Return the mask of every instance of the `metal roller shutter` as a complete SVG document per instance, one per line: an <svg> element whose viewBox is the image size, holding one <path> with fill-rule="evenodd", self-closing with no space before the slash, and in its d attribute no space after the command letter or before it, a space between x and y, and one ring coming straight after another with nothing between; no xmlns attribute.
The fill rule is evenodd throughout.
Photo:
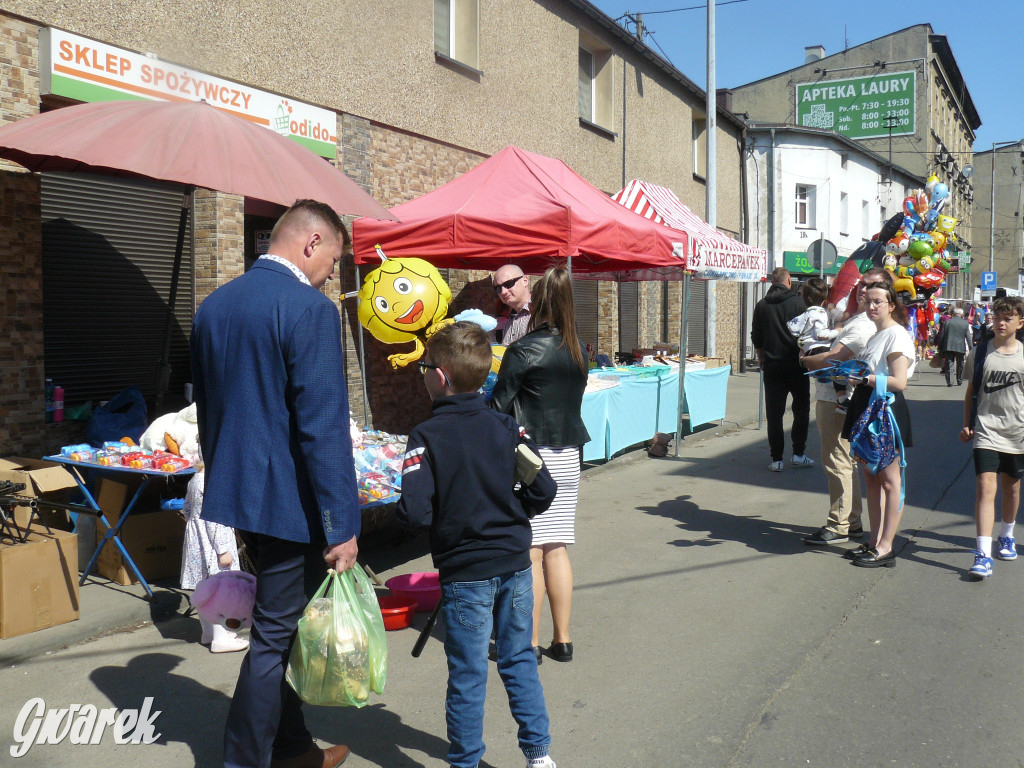
<svg viewBox="0 0 1024 768"><path fill-rule="evenodd" d="M687 330L687 354L706 355L706 319L707 281L693 279L690 283L690 292L688 305Z"/></svg>
<svg viewBox="0 0 1024 768"><path fill-rule="evenodd" d="M156 394L157 369L163 350L164 330L182 198L182 188L154 183L82 174L47 174L42 175L43 311L45 374L64 387L67 403L108 399L129 385L138 385L149 399ZM188 340L194 308L194 269L191 213L186 233L171 335L171 365L170 394L181 393L184 383L191 381Z"/></svg>
<svg viewBox="0 0 1024 768"><path fill-rule="evenodd" d="M572 279L572 286L578 337L584 345L590 344L591 348L596 350L598 345L598 280L582 280Z"/></svg>
<svg viewBox="0 0 1024 768"><path fill-rule="evenodd" d="M639 346L639 283L635 282L619 283L619 295L618 299L619 313L619 336L618 351L628 352Z"/></svg>

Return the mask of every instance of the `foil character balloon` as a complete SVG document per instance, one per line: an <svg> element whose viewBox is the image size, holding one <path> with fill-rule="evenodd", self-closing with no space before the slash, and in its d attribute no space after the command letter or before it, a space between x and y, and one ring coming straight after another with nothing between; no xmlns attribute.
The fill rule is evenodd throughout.
<svg viewBox="0 0 1024 768"><path fill-rule="evenodd" d="M400 368L420 359L424 351L424 341L440 329L455 321L445 318L452 295L435 267L422 259L414 258L386 259L382 265L368 274L358 294L358 320L378 340L386 344L415 343L413 352L390 355L388 359L394 369Z"/></svg>
<svg viewBox="0 0 1024 768"><path fill-rule="evenodd" d="M934 204L945 199L949 194L949 190L946 184L938 182L930 192L930 201Z"/></svg>
<svg viewBox="0 0 1024 768"><path fill-rule="evenodd" d="M934 230L929 233L931 235L933 242L933 252L937 254L944 252L947 244L947 237L945 233L938 230Z"/></svg>
<svg viewBox="0 0 1024 768"><path fill-rule="evenodd" d="M891 273L893 277L893 288L898 292L904 291L910 294L912 300L916 297L916 291L913 280L910 277L908 268L903 266L899 266L895 256L888 254L883 258L883 268Z"/></svg>
<svg viewBox="0 0 1024 768"><path fill-rule="evenodd" d="M939 182L939 180L936 174L932 173L927 179L925 188L929 195L932 194L935 187Z"/></svg>
<svg viewBox="0 0 1024 768"><path fill-rule="evenodd" d="M922 216L927 212L929 205L929 198L927 194L924 190L917 190L913 197L914 197L914 208L918 216Z"/></svg>
<svg viewBox="0 0 1024 768"><path fill-rule="evenodd" d="M916 217L917 214L915 206L915 195L910 195L905 198L903 202L903 212L906 217L912 218Z"/></svg>
<svg viewBox="0 0 1024 768"><path fill-rule="evenodd" d="M906 254L910 241L904 231L900 230L896 234L886 245L886 252L898 255Z"/></svg>
<svg viewBox="0 0 1024 768"><path fill-rule="evenodd" d="M918 239L911 242L907 252L915 261L932 254L932 246L925 240Z"/></svg>
<svg viewBox="0 0 1024 768"><path fill-rule="evenodd" d="M935 228L944 233L948 234L952 233L958 220L959 219L944 215L940 215Z"/></svg>

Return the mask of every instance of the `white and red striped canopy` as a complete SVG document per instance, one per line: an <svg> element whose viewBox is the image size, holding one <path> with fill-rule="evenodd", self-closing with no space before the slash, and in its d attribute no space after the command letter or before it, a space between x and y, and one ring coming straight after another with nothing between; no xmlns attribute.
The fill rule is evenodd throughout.
<svg viewBox="0 0 1024 768"><path fill-rule="evenodd" d="M687 267L697 277L705 279L726 279L740 281L761 281L767 273L767 251L738 241L720 232L691 211L670 189L635 179L611 198L652 221L689 233L689 251L686 259Z"/></svg>

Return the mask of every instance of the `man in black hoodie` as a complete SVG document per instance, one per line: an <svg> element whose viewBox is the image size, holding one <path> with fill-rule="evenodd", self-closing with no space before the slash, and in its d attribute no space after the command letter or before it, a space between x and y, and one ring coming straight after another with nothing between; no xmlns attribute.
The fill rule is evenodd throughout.
<svg viewBox="0 0 1024 768"><path fill-rule="evenodd" d="M770 471L781 472L784 467L783 457L785 444L783 420L788 395L792 397L793 424L791 434L793 454L791 465L798 468L814 466L814 460L804 455L808 432L810 393L810 381L799 364L799 347L795 338L786 327L788 321L805 311L806 303L792 288L790 273L780 266L771 273L772 286L764 297L755 307L752 320L751 339L763 372L768 439L771 456Z"/></svg>

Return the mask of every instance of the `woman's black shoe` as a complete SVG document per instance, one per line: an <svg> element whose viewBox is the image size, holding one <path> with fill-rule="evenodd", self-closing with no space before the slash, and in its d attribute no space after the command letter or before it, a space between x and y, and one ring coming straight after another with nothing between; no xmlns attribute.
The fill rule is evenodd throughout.
<svg viewBox="0 0 1024 768"><path fill-rule="evenodd" d="M866 568L887 567L894 567L896 563L896 554L894 550L884 555L879 555L876 549L871 549L866 552L858 555L853 558L853 565Z"/></svg>
<svg viewBox="0 0 1024 768"><path fill-rule="evenodd" d="M569 643L552 643L548 650L548 655L553 659L560 662L568 662L572 661L573 655L573 645L570 641Z"/></svg>
<svg viewBox="0 0 1024 768"><path fill-rule="evenodd" d="M845 551L842 557L853 560L860 555L869 551L870 547L866 543L862 543L858 547Z"/></svg>

